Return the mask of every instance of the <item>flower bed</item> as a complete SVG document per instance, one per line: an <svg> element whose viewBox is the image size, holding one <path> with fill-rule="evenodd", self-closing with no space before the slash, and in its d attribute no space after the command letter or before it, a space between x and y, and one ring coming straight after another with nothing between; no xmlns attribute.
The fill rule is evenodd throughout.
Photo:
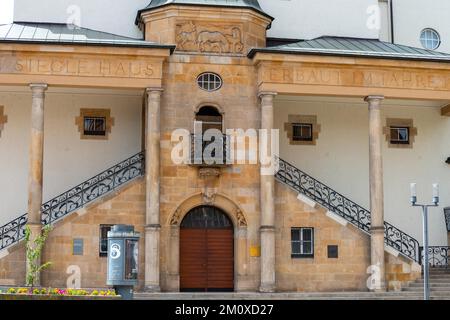
<svg viewBox="0 0 450 320"><path fill-rule="evenodd" d="M92 290L76 289L41 288L32 288L26 287L16 288L12 287L5 290L0 290L0 300L100 300L104 299L109 300L114 300L122 298L117 295L115 291L110 289L101 290L94 289Z"/></svg>

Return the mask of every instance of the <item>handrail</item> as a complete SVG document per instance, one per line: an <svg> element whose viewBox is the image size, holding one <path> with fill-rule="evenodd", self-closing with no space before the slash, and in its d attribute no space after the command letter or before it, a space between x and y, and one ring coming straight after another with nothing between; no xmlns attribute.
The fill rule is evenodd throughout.
<svg viewBox="0 0 450 320"><path fill-rule="evenodd" d="M327 209L340 216L366 233L370 235L371 221L370 211L357 204L348 198L316 179L297 168L283 159L279 158L279 169L275 176L278 180L310 198ZM387 222L385 222L385 243L399 252L403 255L415 261L419 262L419 243L416 239Z"/></svg>
<svg viewBox="0 0 450 320"><path fill-rule="evenodd" d="M144 152L140 152L78 185L71 189L44 203L41 208L41 221L43 225L51 224L91 202L116 189L126 183L134 179L143 175L145 171L145 157ZM10 246L18 242L24 238L25 234L25 227L27 223L27 213L0 227L0 250Z"/></svg>
<svg viewBox="0 0 450 320"><path fill-rule="evenodd" d="M437 268L448 268L449 266L449 253L450 247L448 246L429 246L428 249L428 262L430 266L430 267ZM424 253L424 248L420 246L420 253L422 265L423 265Z"/></svg>
<svg viewBox="0 0 450 320"><path fill-rule="evenodd" d="M444 207L444 214L447 230L449 233L450 231L450 207L446 207L445 209Z"/></svg>

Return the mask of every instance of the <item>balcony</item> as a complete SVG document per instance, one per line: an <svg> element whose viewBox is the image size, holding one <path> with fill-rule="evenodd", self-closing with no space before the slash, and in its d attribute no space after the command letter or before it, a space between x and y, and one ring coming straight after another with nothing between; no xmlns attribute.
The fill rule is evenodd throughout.
<svg viewBox="0 0 450 320"><path fill-rule="evenodd" d="M231 151L230 147L231 137L227 135L222 135L218 138L214 136L212 138L199 134L191 134L191 142L190 165L200 167L223 167L231 165L231 156L230 158Z"/></svg>

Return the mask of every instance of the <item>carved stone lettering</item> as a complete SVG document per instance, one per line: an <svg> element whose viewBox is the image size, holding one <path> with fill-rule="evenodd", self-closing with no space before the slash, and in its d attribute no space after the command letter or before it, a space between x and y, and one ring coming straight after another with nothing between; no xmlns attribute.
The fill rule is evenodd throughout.
<svg viewBox="0 0 450 320"><path fill-rule="evenodd" d="M36 57L32 56L28 57L17 57L11 54L0 57L0 73L9 74L31 74L54 75L82 76L91 77L111 77L134 78L158 78L160 74L159 66L151 62L143 60L121 59L85 59L69 58L51 57L47 56L43 57Z"/></svg>
<svg viewBox="0 0 450 320"><path fill-rule="evenodd" d="M223 53L242 54L244 49L242 26L222 25L206 25L190 21L188 22L181 22L176 25L176 36L177 50L184 51L214 53L225 54Z"/></svg>
<svg viewBox="0 0 450 320"><path fill-rule="evenodd" d="M450 72L434 71L412 71L384 70L341 68L325 67L327 68L315 67L308 67L304 66L300 67L285 67L272 66L263 68L260 72L261 80L265 82L291 84L323 85L338 86L349 86L370 87L393 88L418 89L435 90L450 90Z"/></svg>

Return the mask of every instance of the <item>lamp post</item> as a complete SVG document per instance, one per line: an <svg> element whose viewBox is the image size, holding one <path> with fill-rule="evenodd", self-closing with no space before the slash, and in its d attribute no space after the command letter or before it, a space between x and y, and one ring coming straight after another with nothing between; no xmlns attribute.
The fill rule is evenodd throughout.
<svg viewBox="0 0 450 320"><path fill-rule="evenodd" d="M428 207L437 207L439 203L439 184L433 184L433 195L432 202L433 204L429 205L421 204L417 204L417 196L416 183L411 183L410 187L411 193L411 200L412 206L422 207L423 231L424 253L423 258L424 280L424 300L430 300L429 273L428 248L429 248L428 241Z"/></svg>

